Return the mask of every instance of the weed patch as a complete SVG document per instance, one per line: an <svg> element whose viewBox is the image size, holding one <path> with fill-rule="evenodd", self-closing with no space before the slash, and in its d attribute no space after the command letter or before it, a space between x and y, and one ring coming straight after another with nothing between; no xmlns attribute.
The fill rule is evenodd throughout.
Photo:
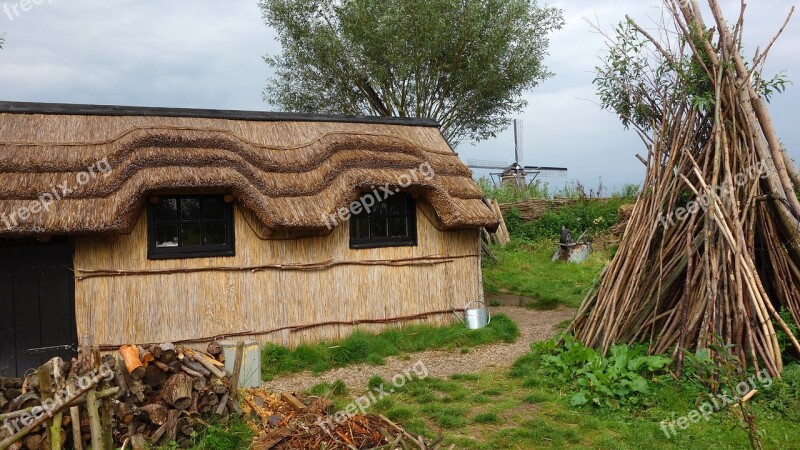
<svg viewBox="0 0 800 450"><path fill-rule="evenodd" d="M253 437L253 433L249 426L242 420L237 419L230 422L218 422L212 423L207 427L201 433L193 434L192 439L191 450L219 450L246 449L250 447ZM170 450L179 448L174 442L160 448L166 450Z"/></svg>
<svg viewBox="0 0 800 450"><path fill-rule="evenodd" d="M571 405L580 406L590 403L597 405L605 405L617 410L622 404L634 404L640 401L641 395L649 393L649 383L645 377L666 369L673 361L668 357L647 355L645 346L629 347L625 345L614 345L606 356L592 348L586 347L579 341L565 334L562 343L558 346L554 340L532 344L533 352L539 354L541 358L540 371L572 387L574 392L570 400Z"/></svg>

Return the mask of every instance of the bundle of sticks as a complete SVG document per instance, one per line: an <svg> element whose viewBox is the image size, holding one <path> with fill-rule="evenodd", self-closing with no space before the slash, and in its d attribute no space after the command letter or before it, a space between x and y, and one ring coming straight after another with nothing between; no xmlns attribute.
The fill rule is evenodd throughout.
<svg viewBox="0 0 800 450"><path fill-rule="evenodd" d="M83 347L76 358L69 362L54 358L22 380L3 379L5 405L0 405L0 450L74 448L110 449L129 445L135 449L142 449L168 442L186 444L193 433L207 424L205 419L213 415L226 416L234 412L241 413L236 398L236 379L225 371L221 347L216 343L209 344L207 353L165 343L145 347L130 345L121 347L118 353L101 356L98 351Z"/></svg>
<svg viewBox="0 0 800 450"><path fill-rule="evenodd" d="M333 403L325 398L288 393L277 395L261 389L248 389L243 392L243 409L249 425L256 435L251 450L296 450L321 448L335 450L371 449L376 450L414 449L437 450L447 448L452 450L455 446L442 447L442 436L432 440L419 436L413 436L399 425L382 415L366 414L355 414L351 416L335 417L333 409Z"/></svg>
<svg viewBox="0 0 800 450"><path fill-rule="evenodd" d="M484 236L484 240L488 243L492 243L502 245L507 245L510 241L510 235L505 222L501 208L496 199L489 199L488 202L490 207L491 207L499 221L499 226L493 233L489 232L484 228L483 230Z"/></svg>
<svg viewBox="0 0 800 450"><path fill-rule="evenodd" d="M684 351L713 347L719 340L728 345L742 363L777 377L783 369L783 351L800 352L800 345L792 331L800 324L800 204L797 193L800 186L800 173L777 137L764 97L771 87L761 76L766 55L780 33L748 63L742 57L744 3L734 26L729 26L717 1L709 0L707 10L714 16L714 29L705 24L698 0L664 0L665 18L675 27L653 35L628 17L629 34L621 32L611 49L620 49L619 44L634 35L643 46L629 45L626 58L634 58L649 48L654 65L624 59L629 74L644 67L637 79L621 77L612 81L629 96L624 100L637 103L630 111L639 117L624 116L619 105L611 107L636 126L648 149L646 178L618 251L602 275L599 285L587 295L569 331L587 345L606 350L615 343L648 342L650 353L674 352L678 374L683 369ZM789 349L779 344L779 334L785 337ZM668 41L673 30L679 38ZM614 76L611 70L601 76Z"/></svg>

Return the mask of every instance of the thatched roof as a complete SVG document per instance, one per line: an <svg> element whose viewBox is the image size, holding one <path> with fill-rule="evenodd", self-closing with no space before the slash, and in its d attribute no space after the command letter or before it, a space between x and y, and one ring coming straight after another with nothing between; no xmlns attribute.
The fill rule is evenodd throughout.
<svg viewBox="0 0 800 450"><path fill-rule="evenodd" d="M92 106L0 102L0 219L8 220L45 193L59 194L64 183L73 190L41 213L31 215L11 230L0 220L0 235L124 233L130 230L151 194L195 192L231 193L270 229L325 229L324 218L376 186L396 185L427 161L435 173L430 179L420 176L406 189L428 200L443 230L497 225L493 212L482 202L482 194L471 178L471 173L442 137L435 122L409 119L323 116L257 112ZM100 161L106 161L111 170L107 176L99 170L87 178L86 171Z"/></svg>

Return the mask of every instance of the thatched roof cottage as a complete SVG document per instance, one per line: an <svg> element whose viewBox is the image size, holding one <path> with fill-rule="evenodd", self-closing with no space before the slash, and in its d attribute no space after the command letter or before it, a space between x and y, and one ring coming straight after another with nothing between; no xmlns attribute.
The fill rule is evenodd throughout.
<svg viewBox="0 0 800 450"><path fill-rule="evenodd" d="M256 112L23 103L0 103L0 376L17 374L87 339L107 350L122 344L174 341L199 344L224 336L241 336L286 344L344 337L359 322L372 329L386 322L410 320L447 321L449 308L482 298L479 228L497 226L497 218L484 202L470 172L444 140L435 122L411 119L325 116Z"/></svg>

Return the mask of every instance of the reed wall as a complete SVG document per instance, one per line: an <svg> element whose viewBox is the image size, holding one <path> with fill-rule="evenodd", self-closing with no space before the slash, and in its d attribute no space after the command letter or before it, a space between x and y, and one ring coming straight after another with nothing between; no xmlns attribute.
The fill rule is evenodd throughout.
<svg viewBox="0 0 800 450"><path fill-rule="evenodd" d="M76 238L74 264L76 275L76 318L79 338L90 334L100 346L200 339L233 333L269 331L283 327L324 322L390 318L417 314L463 306L468 300L483 300L480 270L478 230L440 231L433 225L430 206L420 200L417 213L418 246L353 250L349 248L349 229L347 225L336 227L330 235L267 241L262 227L250 212L237 204L235 212L236 256L153 261L147 259L147 219L144 211L129 235L110 237L89 236ZM276 333L251 335L261 343L269 341L292 346L301 342L343 338L354 330L353 325L329 325L296 332L286 330ZM433 316L423 320L432 323L448 323L454 320L453 314ZM361 324L359 330L374 331L387 325Z"/></svg>

